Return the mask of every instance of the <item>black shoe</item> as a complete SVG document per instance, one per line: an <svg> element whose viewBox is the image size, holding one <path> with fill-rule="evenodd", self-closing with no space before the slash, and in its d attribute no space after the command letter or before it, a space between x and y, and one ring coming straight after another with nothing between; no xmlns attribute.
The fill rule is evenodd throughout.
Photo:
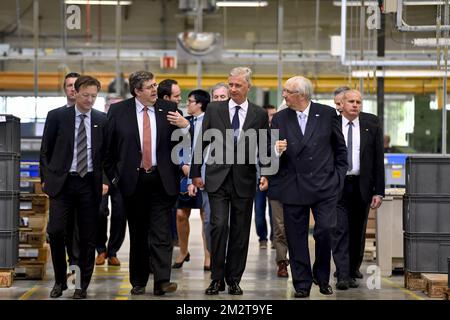
<svg viewBox="0 0 450 320"><path fill-rule="evenodd" d="M67 290L67 284L55 284L50 293L50 297L53 298L57 298L61 296L64 290Z"/></svg>
<svg viewBox="0 0 450 320"><path fill-rule="evenodd" d="M323 284L325 285L320 285L319 288L320 293L321 293L325 295L329 295L333 294L333 292L332 287L328 284Z"/></svg>
<svg viewBox="0 0 450 320"><path fill-rule="evenodd" d="M219 291L224 291L225 289L225 284L223 280L212 280L209 286L205 291L205 294L208 295L215 295L219 294Z"/></svg>
<svg viewBox="0 0 450 320"><path fill-rule="evenodd" d="M76 289L73 295L73 299L86 299L87 295L87 292L84 290L80 289Z"/></svg>
<svg viewBox="0 0 450 320"><path fill-rule="evenodd" d="M348 283L349 283L349 287L352 288L357 288L359 287L359 283L356 280L356 279L351 278Z"/></svg>
<svg viewBox="0 0 450 320"><path fill-rule="evenodd" d="M168 282L163 282L155 286L153 291L154 295L161 296L166 294L167 293L171 293L176 291L177 289L177 283L173 282L170 282L166 281Z"/></svg>
<svg viewBox="0 0 450 320"><path fill-rule="evenodd" d="M131 292L130 290L131 295L141 295L145 294L145 287L141 286L134 286L131 290Z"/></svg>
<svg viewBox="0 0 450 320"><path fill-rule="evenodd" d="M305 298L309 297L310 293L310 290L304 289L299 289L301 290L296 290L295 294L294 295L295 298Z"/></svg>
<svg viewBox="0 0 450 320"><path fill-rule="evenodd" d="M232 282L231 284L230 282L228 289L228 293L232 295L243 295L243 290L242 290L237 282Z"/></svg>
<svg viewBox="0 0 450 320"><path fill-rule="evenodd" d="M358 269L352 276L351 274L352 278L363 279L363 275Z"/></svg>
<svg viewBox="0 0 450 320"><path fill-rule="evenodd" d="M182 261L178 263L179 262L175 262L172 266L172 268L179 269L177 268L182 268L183 265L185 261L186 262L190 261L190 254L189 251Z"/></svg>
<svg viewBox="0 0 450 320"><path fill-rule="evenodd" d="M318 280L314 277L313 276L313 280L312 280L315 285L319 285Z"/></svg>
<svg viewBox="0 0 450 320"><path fill-rule="evenodd" d="M338 280L336 284L336 289L339 290L348 290L349 288L349 281L345 280Z"/></svg>

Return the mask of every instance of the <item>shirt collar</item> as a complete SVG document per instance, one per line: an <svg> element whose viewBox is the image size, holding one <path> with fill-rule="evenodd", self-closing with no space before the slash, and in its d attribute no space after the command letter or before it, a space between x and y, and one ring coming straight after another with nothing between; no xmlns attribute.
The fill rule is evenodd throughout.
<svg viewBox="0 0 450 320"><path fill-rule="evenodd" d="M202 119L203 119L205 113L203 111L200 115L196 116L192 116L193 120L197 120L198 121Z"/></svg>
<svg viewBox="0 0 450 320"><path fill-rule="evenodd" d="M145 106L136 98L135 97L136 108L138 112L142 112ZM154 112L154 106L147 106L149 111Z"/></svg>
<svg viewBox="0 0 450 320"><path fill-rule="evenodd" d="M75 104L75 116L77 117L81 115L82 114L86 115L87 118L90 118L91 112L91 110L87 111L89 112L84 113L80 112L77 106Z"/></svg>
<svg viewBox="0 0 450 320"><path fill-rule="evenodd" d="M299 115L300 117L301 112L302 113L306 115L306 118L308 118L311 104L311 100L308 104L307 108L302 112L298 111L296 111L298 117Z"/></svg>
<svg viewBox="0 0 450 320"><path fill-rule="evenodd" d="M248 106L248 102L247 98L242 104L238 104L231 99L229 101L229 109L232 110L237 106L239 105L241 108L242 109L246 112L247 112Z"/></svg>
<svg viewBox="0 0 450 320"><path fill-rule="evenodd" d="M343 125L344 127L347 126L350 121L351 120L349 120L344 116L342 116ZM359 117L358 117L356 118L352 121L352 122L354 126L358 126L359 124Z"/></svg>

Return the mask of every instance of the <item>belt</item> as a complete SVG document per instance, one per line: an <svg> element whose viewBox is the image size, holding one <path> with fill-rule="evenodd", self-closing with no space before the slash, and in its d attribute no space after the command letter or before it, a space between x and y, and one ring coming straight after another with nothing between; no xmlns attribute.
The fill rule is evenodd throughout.
<svg viewBox="0 0 450 320"><path fill-rule="evenodd" d="M147 170L144 168L139 168L139 172L141 172L147 174L151 173L157 170L157 166L153 166Z"/></svg>

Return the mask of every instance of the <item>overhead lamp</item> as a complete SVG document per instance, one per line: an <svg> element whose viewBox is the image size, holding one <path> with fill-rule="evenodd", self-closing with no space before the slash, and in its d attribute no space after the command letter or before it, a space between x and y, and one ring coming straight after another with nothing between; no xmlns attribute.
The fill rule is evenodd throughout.
<svg viewBox="0 0 450 320"><path fill-rule="evenodd" d="M65 0L65 3L69 5L88 5L86 4L93 5L116 5L118 4L123 6L132 4L132 1L124 1L120 0L118 3L118 1L110 0Z"/></svg>
<svg viewBox="0 0 450 320"><path fill-rule="evenodd" d="M370 77L368 78L378 77L391 78L398 77L413 78L436 77L444 77L446 74L450 76L450 72L446 72L445 70L374 70L357 70L352 72L352 77L357 78L365 78Z"/></svg>
<svg viewBox="0 0 450 320"><path fill-rule="evenodd" d="M268 1L217 1L216 4L217 7L264 7L268 6Z"/></svg>

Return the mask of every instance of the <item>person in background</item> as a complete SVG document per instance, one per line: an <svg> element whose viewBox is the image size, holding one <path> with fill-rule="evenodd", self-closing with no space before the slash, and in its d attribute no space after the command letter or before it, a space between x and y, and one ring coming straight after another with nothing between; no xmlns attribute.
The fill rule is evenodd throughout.
<svg viewBox="0 0 450 320"><path fill-rule="evenodd" d="M203 227L205 224L205 217L207 214L209 220L210 211L208 197L207 193L196 189L189 177L189 171L192 158L191 156L197 140L202 128L202 123L207 106L210 101L210 96L208 92L200 89L189 92L188 96L187 107L188 119L190 123L190 135L191 139L189 154L183 154L183 159L182 170L184 175L182 180L186 180L185 184L187 192L178 198L177 225L180 252L172 267L175 268L181 268L184 262L189 261L190 255L188 248L189 235L190 229L189 220L191 209L200 209L200 213ZM210 256L206 240L210 240L210 236L205 234L210 231L202 228L202 233L204 252L204 271L210 271Z"/></svg>
<svg viewBox="0 0 450 320"><path fill-rule="evenodd" d="M337 206L337 223L333 233L333 256L337 270L337 280L336 289L343 290L358 287L356 279L363 277L359 270L364 254L366 226L370 208L376 209L381 205L385 189L383 138L383 132L378 118L372 114L361 112L362 104L362 98L360 92L356 90L349 90L344 92L341 107L341 121L340 126L346 141L348 167L344 183L344 189Z"/></svg>
<svg viewBox="0 0 450 320"><path fill-rule="evenodd" d="M173 79L164 79L158 84L157 93L158 99L162 99L168 101L174 102L178 108L182 99L180 86L179 86L177 81ZM171 211L171 229L173 242L174 246L179 246L179 242L177 228L177 209L175 205Z"/></svg>
<svg viewBox="0 0 450 320"><path fill-rule="evenodd" d="M65 251L67 223L72 219L76 210L79 233L79 241L80 252L78 264L81 274L81 287L74 290L73 299L85 299L94 268L95 252L95 239L97 227L99 207L101 201L102 191L103 171L102 166L105 153L107 134L107 119L105 114L96 110L92 109L101 86L98 80L89 76L80 76L75 82L75 106L62 109L46 120L46 129L42 139L40 163L44 181L43 191L50 196L49 220L47 230L49 236L53 267L55 274L55 284L50 293L51 298L59 298L67 287L67 265L65 261Z"/></svg>
<svg viewBox="0 0 450 320"><path fill-rule="evenodd" d="M229 91L229 87L226 83L222 82L219 82L211 88L211 101L225 101L229 99L230 98Z"/></svg>
<svg viewBox="0 0 450 320"><path fill-rule="evenodd" d="M350 90L350 87L346 86L342 86L335 89L333 93L334 95L334 100L336 111L339 116L342 110L342 102L343 96L346 91Z"/></svg>
<svg viewBox="0 0 450 320"><path fill-rule="evenodd" d="M96 249L98 254L96 258L96 265L103 265L107 261L109 266L120 266L120 261L117 256L117 253L122 245L125 237L126 229L126 218L123 205L123 200L119 189L109 183L109 188L107 194L103 195L100 207L100 212L98 226L96 245ZM110 95L107 98L105 106L105 112L108 113L111 104L117 103L123 100L122 96ZM111 200L111 214L110 219L109 240L107 230L109 210L108 205L109 197Z"/></svg>

